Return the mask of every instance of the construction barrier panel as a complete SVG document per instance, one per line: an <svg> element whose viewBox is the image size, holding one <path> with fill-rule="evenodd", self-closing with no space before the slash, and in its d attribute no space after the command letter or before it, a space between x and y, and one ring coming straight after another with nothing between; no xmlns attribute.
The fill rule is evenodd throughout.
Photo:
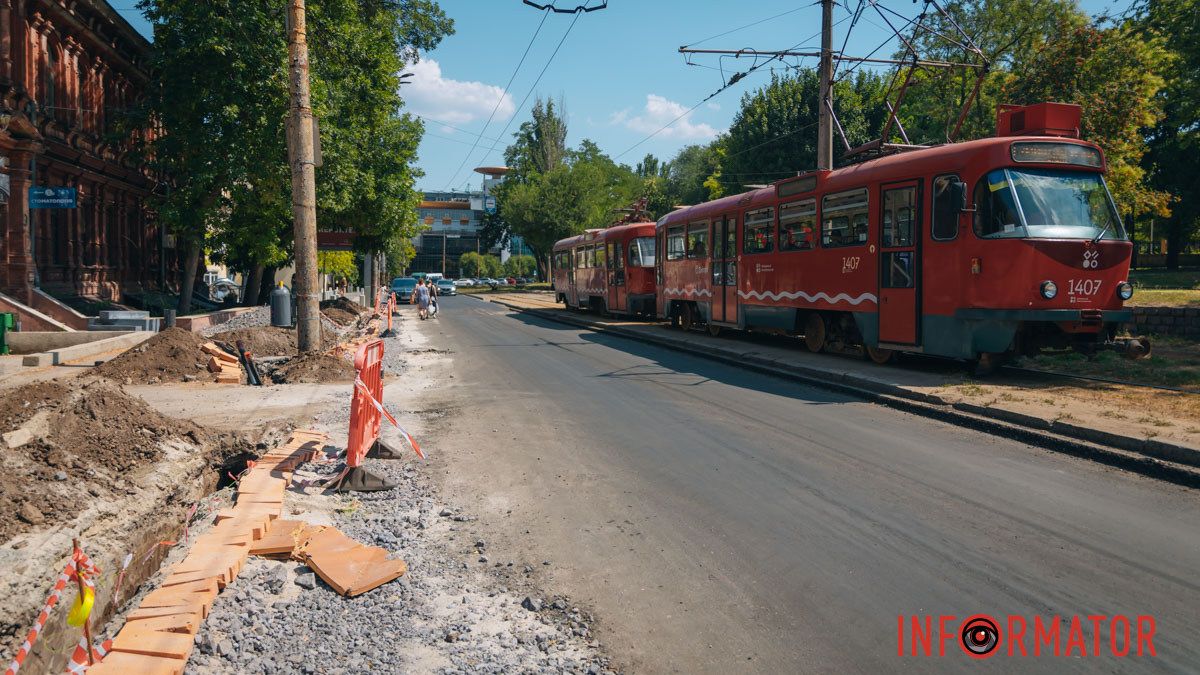
<svg viewBox="0 0 1200 675"><path fill-rule="evenodd" d="M382 360L384 352L384 342L378 338L361 345L355 355L354 363L357 373L351 406L347 450L347 466L354 468L360 466L366 454L379 436L381 424L383 392L382 377Z"/></svg>

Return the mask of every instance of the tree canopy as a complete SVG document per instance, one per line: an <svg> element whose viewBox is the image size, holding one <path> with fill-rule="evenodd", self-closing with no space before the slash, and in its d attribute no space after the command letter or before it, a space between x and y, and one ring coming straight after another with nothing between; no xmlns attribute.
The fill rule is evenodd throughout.
<svg viewBox="0 0 1200 675"><path fill-rule="evenodd" d="M139 5L154 28L153 70L156 78L138 122L162 130L145 149L146 156L171 179L171 191L156 204L163 219L193 251L204 245L235 268L281 265L290 259L290 180L285 137L288 112L287 49L282 7L249 0L140 0ZM416 181L421 173L412 166L423 129L419 120L402 112L399 74L420 50L429 50L454 29L452 22L431 0L311 0L307 3L313 108L319 124L323 164L317 171L319 227L357 231L359 248L403 253L404 241L415 232ZM190 283L185 283L181 307L190 295Z"/></svg>

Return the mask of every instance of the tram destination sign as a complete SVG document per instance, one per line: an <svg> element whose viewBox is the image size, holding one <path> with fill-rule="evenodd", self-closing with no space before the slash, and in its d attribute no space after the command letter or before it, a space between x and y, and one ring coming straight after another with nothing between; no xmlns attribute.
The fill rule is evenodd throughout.
<svg viewBox="0 0 1200 675"><path fill-rule="evenodd" d="M28 189L29 209L73 209L77 207L77 190L73 187L34 186Z"/></svg>

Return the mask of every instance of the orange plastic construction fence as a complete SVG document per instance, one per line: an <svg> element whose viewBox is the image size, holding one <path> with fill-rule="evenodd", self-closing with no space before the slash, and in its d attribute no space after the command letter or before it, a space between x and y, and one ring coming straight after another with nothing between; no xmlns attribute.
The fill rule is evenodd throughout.
<svg viewBox="0 0 1200 675"><path fill-rule="evenodd" d="M384 353L384 342L378 338L361 345L355 355L354 363L357 373L351 406L347 450L347 466L356 467L361 465L366 454L379 436L381 424L383 392L382 377L382 360Z"/></svg>

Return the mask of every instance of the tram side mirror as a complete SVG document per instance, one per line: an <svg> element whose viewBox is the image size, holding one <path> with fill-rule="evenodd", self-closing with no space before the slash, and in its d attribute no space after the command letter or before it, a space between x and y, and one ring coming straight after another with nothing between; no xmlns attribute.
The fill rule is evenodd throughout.
<svg viewBox="0 0 1200 675"><path fill-rule="evenodd" d="M961 212L966 212L970 211L967 200L967 186L963 181L955 179L948 185L949 193L949 203L953 205Z"/></svg>

